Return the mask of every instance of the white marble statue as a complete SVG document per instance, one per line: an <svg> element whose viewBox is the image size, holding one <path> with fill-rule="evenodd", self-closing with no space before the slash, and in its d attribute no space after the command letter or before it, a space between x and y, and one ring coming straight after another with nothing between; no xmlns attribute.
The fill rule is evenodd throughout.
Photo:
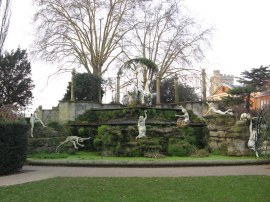
<svg viewBox="0 0 270 202"><path fill-rule="evenodd" d="M229 109L224 112L215 108L213 104L214 103L210 103L206 102L208 104L209 108L208 111L203 115L207 115L211 111L214 113L222 115L227 115L225 114L233 115L232 109Z"/></svg>
<svg viewBox="0 0 270 202"><path fill-rule="evenodd" d="M149 89L149 85L150 81L148 80L146 83L144 90L142 94L143 95L142 97L143 101L146 106L152 106L152 99L153 97Z"/></svg>
<svg viewBox="0 0 270 202"><path fill-rule="evenodd" d="M247 113L242 113L240 117L240 120L243 121L247 121L252 119L252 118L251 114Z"/></svg>
<svg viewBox="0 0 270 202"><path fill-rule="evenodd" d="M42 120L37 117L37 115L36 111L32 114L31 115L30 119L31 131L31 137L34 137L33 134L34 127L35 123L39 123L38 122L42 124L43 127L46 127L42 121Z"/></svg>
<svg viewBox="0 0 270 202"><path fill-rule="evenodd" d="M180 108L184 114L185 115L175 115L175 116L180 118L184 118L183 123L184 121L184 125L188 125L190 122L188 111L181 105Z"/></svg>
<svg viewBox="0 0 270 202"><path fill-rule="evenodd" d="M61 144L57 146L56 151L57 153L59 148L59 147L63 145L64 144L68 143L68 142L72 143L75 149L78 149L77 145L83 147L85 146L83 144L79 144L81 143L85 141L85 140L89 140L90 138L91 137L87 138L83 138L76 136L67 136L67 138L61 143L59 143Z"/></svg>
<svg viewBox="0 0 270 202"><path fill-rule="evenodd" d="M145 122L147 118L147 112L148 111L144 110L145 114L145 117L141 116L139 117L138 122L138 128L139 134L136 138L136 139L139 138L146 137L146 129Z"/></svg>
<svg viewBox="0 0 270 202"><path fill-rule="evenodd" d="M250 136L248 142L248 147L254 151L257 158L258 157L259 157L256 147L256 144L255 146L257 139L257 133L256 129L253 129L252 118L250 120L249 130L250 132Z"/></svg>
<svg viewBox="0 0 270 202"><path fill-rule="evenodd" d="M138 102L138 92L139 92L137 84L136 79L133 79L133 81L132 85L127 91L124 95L122 99L122 103L123 105L128 106L133 105Z"/></svg>

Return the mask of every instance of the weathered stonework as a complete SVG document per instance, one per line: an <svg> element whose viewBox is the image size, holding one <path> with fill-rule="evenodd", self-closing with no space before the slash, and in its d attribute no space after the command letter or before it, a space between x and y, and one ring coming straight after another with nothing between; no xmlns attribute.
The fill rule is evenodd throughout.
<svg viewBox="0 0 270 202"><path fill-rule="evenodd" d="M240 156L249 155L250 151L248 147L247 148L247 144L249 137L249 130L248 125L246 122L242 121L236 121L236 120L235 116L229 115L220 115L214 114L216 115L211 115L204 117L207 123L207 126L209 130L209 146L212 150L216 150L227 148L227 155L234 156Z"/></svg>
<svg viewBox="0 0 270 202"><path fill-rule="evenodd" d="M75 121L78 116L83 114L86 111L90 109L108 109L121 108L121 104L101 104L93 102L87 101L59 101L59 103L57 107L53 107L52 109L42 109L42 106L39 107L37 111L37 115L45 124L45 125L49 123L50 122L54 122L65 123L69 121ZM202 115L208 110L208 106L202 102L184 102L182 103L165 104L161 104L160 103L159 108L173 108L177 109L180 105L184 106L187 110L191 110L197 117L202 118Z"/></svg>

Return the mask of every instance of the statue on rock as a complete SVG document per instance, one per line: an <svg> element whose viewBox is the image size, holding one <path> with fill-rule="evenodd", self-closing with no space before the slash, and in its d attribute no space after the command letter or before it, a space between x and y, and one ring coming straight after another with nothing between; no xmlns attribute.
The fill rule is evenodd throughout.
<svg viewBox="0 0 270 202"><path fill-rule="evenodd" d="M39 123L37 122L42 123L40 124L44 127L42 128L46 127L42 121L42 120L37 117L37 110L34 110L36 111L32 114L31 115L30 119L31 131L31 137L34 137L33 134L34 127L35 123Z"/></svg>
<svg viewBox="0 0 270 202"><path fill-rule="evenodd" d="M129 60L125 62L118 72L118 76L120 76L125 80L126 77L127 79L124 83L123 87L124 85L126 88L126 92L125 92L122 100L122 104L131 107L138 105L149 106L153 105L152 104L152 99L154 95L150 92L150 86L149 86L151 81L154 81L158 71L158 67L155 63L148 59L144 58L135 58ZM135 88L129 88L132 87L135 86Z"/></svg>
<svg viewBox="0 0 270 202"><path fill-rule="evenodd" d="M179 117L177 121L177 125L178 127L182 127L187 126L190 122L188 111L181 105L179 108L182 110L183 115L175 115L175 117Z"/></svg>
<svg viewBox="0 0 270 202"><path fill-rule="evenodd" d="M209 107L208 111L203 115L205 115L209 114L211 111L216 114L225 115L233 115L233 113L232 109L229 109L225 111L222 111L215 108L213 103L211 103L205 102L207 103Z"/></svg>
<svg viewBox="0 0 270 202"><path fill-rule="evenodd" d="M147 118L147 111L145 110L144 109L145 117L141 116L139 117L138 122L138 128L139 134L136 138L136 139L144 137L146 137L146 129L145 122Z"/></svg>
<svg viewBox="0 0 270 202"><path fill-rule="evenodd" d="M245 121L252 120L252 118L251 114L247 113L242 113L240 117L240 121Z"/></svg>
<svg viewBox="0 0 270 202"><path fill-rule="evenodd" d="M149 89L149 85L150 81L148 80L145 85L145 87L142 94L143 96L143 98L142 98L145 105L148 106L152 106L152 103L153 95L150 91Z"/></svg>
<svg viewBox="0 0 270 202"><path fill-rule="evenodd" d="M254 151L257 158L259 157L258 152L256 146L257 136L257 132L256 128L253 128L253 119L250 113L242 113L240 117L240 121L248 122L249 120L249 132L250 134L247 146L249 146L247 147Z"/></svg>
<svg viewBox="0 0 270 202"><path fill-rule="evenodd" d="M248 142L248 147L254 151L257 158L259 157L256 146L257 136L257 131L255 127L253 130L253 123L252 118L251 116L250 123L249 127L250 135Z"/></svg>

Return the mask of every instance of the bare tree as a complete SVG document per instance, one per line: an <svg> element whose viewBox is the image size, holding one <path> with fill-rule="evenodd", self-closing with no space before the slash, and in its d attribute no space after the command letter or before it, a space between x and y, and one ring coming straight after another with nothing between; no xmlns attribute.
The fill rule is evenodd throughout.
<svg viewBox="0 0 270 202"><path fill-rule="evenodd" d="M141 4L139 8L141 12L134 13L133 23L134 27L132 34L132 36L126 36L127 41L124 49L130 57L141 57L146 58L156 63L159 69L157 75L161 78L174 75L184 70L187 65L191 65L194 60L201 60L204 56L204 49L205 45L209 45L209 37L212 31L211 29L205 29L201 30L200 26L188 14L181 3L181 0L171 0L163 1L153 0L145 4ZM190 71L191 68L185 69Z"/></svg>
<svg viewBox="0 0 270 202"><path fill-rule="evenodd" d="M123 37L131 28L130 24L127 22L136 1L132 0L35 0L38 10L35 16L35 21L37 25L37 37L35 43L35 52L39 58L48 61L61 61L76 63L83 66L88 72L101 76L106 72L111 63L123 52L120 47L120 43Z"/></svg>
<svg viewBox="0 0 270 202"><path fill-rule="evenodd" d="M0 33L0 54L2 53L4 44L6 39L9 27L11 14L10 8L11 0L0 0Z"/></svg>

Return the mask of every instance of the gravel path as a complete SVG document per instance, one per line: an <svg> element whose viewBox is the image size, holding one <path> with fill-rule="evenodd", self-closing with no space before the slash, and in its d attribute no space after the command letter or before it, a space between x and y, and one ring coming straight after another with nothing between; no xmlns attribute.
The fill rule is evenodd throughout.
<svg viewBox="0 0 270 202"><path fill-rule="evenodd" d="M130 168L120 167L67 167L63 166L59 167L55 166L34 166L26 165L22 167L22 171L16 174L5 176L0 177L0 186L6 186L25 183L29 182L42 180L51 178L56 177L175 177L198 176L221 176L244 175L265 175L270 176L270 165L253 165L231 166L219 166L197 167L162 167L150 168L134 167Z"/></svg>

